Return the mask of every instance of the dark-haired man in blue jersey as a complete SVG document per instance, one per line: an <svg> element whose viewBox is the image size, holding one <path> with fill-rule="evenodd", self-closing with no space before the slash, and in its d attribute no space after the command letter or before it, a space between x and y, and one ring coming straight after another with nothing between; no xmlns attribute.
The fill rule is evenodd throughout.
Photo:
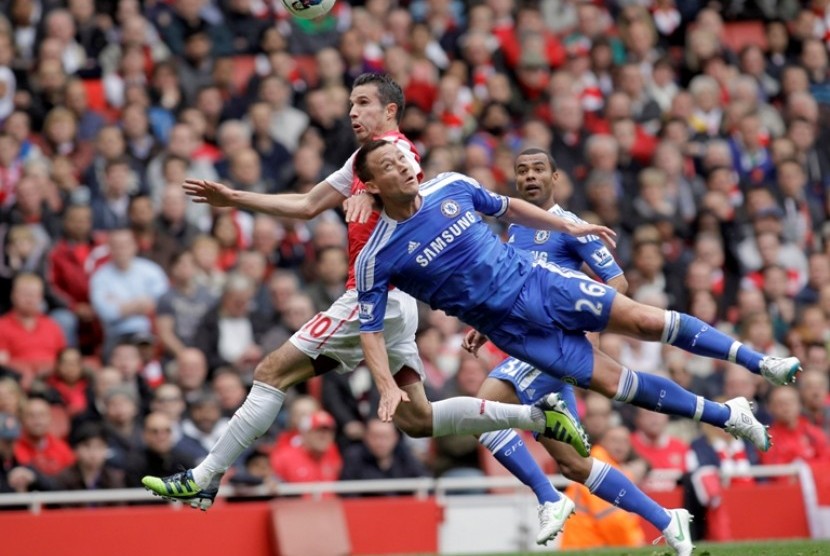
<svg viewBox="0 0 830 556"><path fill-rule="evenodd" d="M655 526L680 555L692 550L691 539L686 535L677 535L676 525L687 520L683 510L666 510L648 497L627 477L617 469L593 458L583 458L576 452L558 443L539 438L567 478L587 485L596 495L627 510L638 514ZM600 279L620 293L626 293L628 284L623 272L606 246L596 237L576 237L556 232L542 231L514 224L508 230L508 243L531 254L535 260L554 263L568 269L578 271L585 265ZM511 429L485 433L480 436L480 441L502 465L533 490L539 503L540 530L537 536L537 544L545 544L557 535L575 507L572 501L554 488L536 462L521 437ZM532 403L556 391L569 407L576 407L573 387L525 362L509 356L493 370L478 392L481 397L508 403ZM555 161L545 150L529 148L519 153L514 165L517 189L521 198L555 215L577 222L583 222L577 216L563 209L556 203L554 191L558 173ZM475 354L484 338L474 330L465 338L464 347ZM627 496L619 497L620 491L625 491Z"/></svg>
<svg viewBox="0 0 830 556"><path fill-rule="evenodd" d="M737 362L774 383L791 383L802 366L796 358L768 358L693 317L640 304L578 272L547 262L534 261L530 255L500 241L476 213L480 212L537 230L561 230L561 219L526 202L493 194L465 175L449 173L421 185L404 158L383 140L364 143L355 159L355 172L384 207L379 223L356 262L358 297L363 353L381 394L381 413L391 415L407 398L390 376L382 330L389 284L473 326L507 353L569 383L597 391L608 397L660 412L693 418L717 426L748 440L762 451L769 450L770 438L764 426L754 418L749 401L742 397L720 404L692 394L666 378L628 370L591 345L583 332L605 330L649 341L661 341L700 355ZM678 512L671 521L681 522L673 530L676 537L688 536L688 513ZM598 226L596 234L610 241L614 232Z"/></svg>

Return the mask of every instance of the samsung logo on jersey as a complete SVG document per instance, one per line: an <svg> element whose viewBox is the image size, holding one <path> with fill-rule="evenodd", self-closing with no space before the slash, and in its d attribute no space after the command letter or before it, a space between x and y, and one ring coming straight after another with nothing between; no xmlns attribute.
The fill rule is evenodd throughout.
<svg viewBox="0 0 830 556"><path fill-rule="evenodd" d="M416 258L416 262L422 267L426 267L448 244L453 242L455 238L459 237L463 231L469 228L472 224L476 222L476 217L473 212L467 211L462 217L457 220L432 241L421 252Z"/></svg>

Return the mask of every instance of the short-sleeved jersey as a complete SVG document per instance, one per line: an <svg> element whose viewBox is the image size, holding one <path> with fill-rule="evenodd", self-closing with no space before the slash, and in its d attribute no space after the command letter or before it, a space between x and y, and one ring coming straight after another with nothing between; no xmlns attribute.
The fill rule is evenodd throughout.
<svg viewBox="0 0 830 556"><path fill-rule="evenodd" d="M575 237L565 233L553 231L537 230L514 224L508 228L508 243L519 249L528 251L536 260L555 263L561 267L579 271L584 261L598 277L605 282L624 273L608 249L597 236ZM563 209L558 205L554 205L548 212L574 222L583 223L585 222L572 213Z"/></svg>
<svg viewBox="0 0 830 556"><path fill-rule="evenodd" d="M531 271L533 262L530 256L501 241L476 212L499 217L508 210L509 198L485 190L472 178L456 173L445 173L421 185L422 202L417 212L405 221L397 222L382 212L378 225L357 260L356 270L361 331L382 331L389 283L436 308L440 308L485 333L500 322L510 311Z"/></svg>
<svg viewBox="0 0 830 556"><path fill-rule="evenodd" d="M352 222L348 224L348 240L349 270L346 288L351 289L355 287L355 261L378 222L379 212L375 211L365 223ZM365 186L356 175L354 171L354 161L357 151L349 158L340 169L331 174L325 181L346 197L350 197L364 190ZM423 179L423 172L420 166L420 156L414 144L398 131L392 131L377 137L374 139L386 139L393 143L407 158L415 169L419 181Z"/></svg>

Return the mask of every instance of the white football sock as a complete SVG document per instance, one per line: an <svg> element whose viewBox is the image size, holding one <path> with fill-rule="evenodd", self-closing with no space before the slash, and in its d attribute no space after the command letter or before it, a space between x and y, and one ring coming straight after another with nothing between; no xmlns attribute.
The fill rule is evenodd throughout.
<svg viewBox="0 0 830 556"><path fill-rule="evenodd" d="M545 427L545 419L544 414L540 409L530 406L502 403L468 397L454 397L442 401L432 402L433 426L432 436L436 437L449 435L472 434L480 434L495 430L518 428L531 431L543 432Z"/></svg>
<svg viewBox="0 0 830 556"><path fill-rule="evenodd" d="M224 432L206 457L193 471L193 479L202 488L207 488L214 476L225 472L248 447L268 430L276 418L283 404L285 396L284 392L263 382L255 381L243 404L236 412Z"/></svg>

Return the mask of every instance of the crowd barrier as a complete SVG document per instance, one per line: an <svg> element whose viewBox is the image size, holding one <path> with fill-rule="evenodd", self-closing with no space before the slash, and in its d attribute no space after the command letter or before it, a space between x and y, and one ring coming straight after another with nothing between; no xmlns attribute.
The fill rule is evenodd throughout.
<svg viewBox="0 0 830 556"><path fill-rule="evenodd" d="M162 501L139 489L8 494L0 495L0 551L3 556L137 556L191 553L207 556L242 554L249 556L319 556L357 554L482 554L500 552L541 550L533 542L537 527L534 498L513 477L466 477L462 478L295 484L282 484L265 499L237 502L233 489L224 486L214 508L205 513ZM754 485L735 485L725 490L722 508L732 516L734 539L830 538L830 466L785 465L752 468L753 476L773 479ZM682 492L675 490L649 493L669 508L682 505ZM550 477L557 486L566 486L565 478L555 475ZM645 527L647 539L659 536L650 526ZM499 494L453 494L460 491L471 493L497 490ZM405 495L382 496L389 491ZM375 494L370 497L353 497L358 494Z"/></svg>

